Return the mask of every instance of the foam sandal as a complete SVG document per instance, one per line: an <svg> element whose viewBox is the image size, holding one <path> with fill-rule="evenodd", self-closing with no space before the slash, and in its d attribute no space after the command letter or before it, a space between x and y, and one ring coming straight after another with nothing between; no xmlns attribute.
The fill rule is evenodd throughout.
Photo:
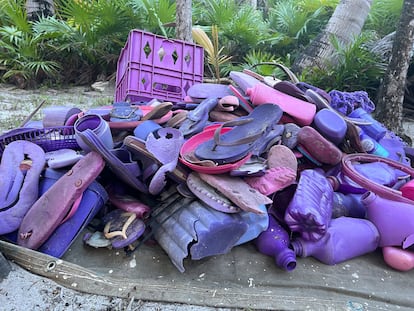
<svg viewBox="0 0 414 311"><path fill-rule="evenodd" d="M42 148L35 144L28 141L18 140L7 145L2 156L0 167L0 234L4 234L12 232L18 229L23 219L27 212L36 201L38 197L38 186L40 175L46 163L45 154ZM26 157L31 161L27 161Z"/></svg>
<svg viewBox="0 0 414 311"><path fill-rule="evenodd" d="M261 142L260 138L266 135L279 121L283 113L281 109L277 105L269 104L264 104L254 109L250 114L224 124L221 126L235 125L231 130L221 135L220 133L221 129L217 128L214 134L214 138L199 145L195 150L195 156L202 160L211 160L219 164L231 163L239 160L245 156L255 148L257 144Z"/></svg>
<svg viewBox="0 0 414 311"><path fill-rule="evenodd" d="M140 178L141 178L142 173L140 168L136 162L132 160L132 156L127 149L123 147L116 149L108 149L100 140L94 132L88 129L79 134L81 138L88 147L101 155L105 160L107 164L114 174L131 187L144 193L148 193L148 188Z"/></svg>
<svg viewBox="0 0 414 311"><path fill-rule="evenodd" d="M105 238L110 240L113 248L118 249L126 247L136 241L140 237L141 237L145 230L145 225L143 221L137 217L135 213L130 213L117 209L109 213L103 217L103 221L105 222L105 226L103 232Z"/></svg>
<svg viewBox="0 0 414 311"><path fill-rule="evenodd" d="M24 217L20 225L18 233L17 242L21 246L32 249L37 249L44 243L61 223L72 207L75 201L99 175L104 167L105 163L100 155L92 151L81 159L65 174L42 195L37 200L31 207Z"/></svg>

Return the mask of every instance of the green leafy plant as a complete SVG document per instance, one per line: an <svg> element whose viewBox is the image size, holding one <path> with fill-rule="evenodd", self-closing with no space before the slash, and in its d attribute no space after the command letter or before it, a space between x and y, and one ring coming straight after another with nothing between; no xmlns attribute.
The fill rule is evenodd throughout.
<svg viewBox="0 0 414 311"><path fill-rule="evenodd" d="M21 2L11 1L6 1L2 3L3 21L13 25L4 25L0 27L0 67L3 72L2 77L5 80L9 80L15 82L20 88L36 86L37 82L47 77L52 78L58 75L59 66L58 62L47 58L47 53L43 50L45 39L42 35L38 35L32 31L32 23L27 20L26 15Z"/></svg>
<svg viewBox="0 0 414 311"><path fill-rule="evenodd" d="M352 44L346 47L342 46L336 38L331 38L336 51L337 65L328 64L325 70L314 68L302 73L301 80L306 81L327 90L337 89L347 91L364 90L371 94L375 94L379 86L379 82L385 71L387 65L367 47L367 43L372 39L372 33L368 32L363 32Z"/></svg>
<svg viewBox="0 0 414 311"><path fill-rule="evenodd" d="M167 25L175 22L176 12L176 6L175 1L163 0L132 0L130 2L133 9L136 15L141 15L142 20L143 18L142 28L154 33L160 34L166 37L170 37L173 36L173 28L168 29L165 25Z"/></svg>
<svg viewBox="0 0 414 311"><path fill-rule="evenodd" d="M200 44L204 49L207 54L207 63L213 67L210 71L217 81L220 81L221 76L220 73L220 67L224 64L230 61L231 57L223 54L222 55L223 47L219 48L218 29L216 25L212 25L211 28L211 33L212 41L203 29L199 27L194 27L192 30L192 35L196 43Z"/></svg>

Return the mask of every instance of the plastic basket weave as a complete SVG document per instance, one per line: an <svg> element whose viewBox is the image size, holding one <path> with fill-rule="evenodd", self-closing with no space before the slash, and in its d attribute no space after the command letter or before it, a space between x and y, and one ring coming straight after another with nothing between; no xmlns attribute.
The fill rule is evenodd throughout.
<svg viewBox="0 0 414 311"><path fill-rule="evenodd" d="M2 156L4 150L8 144L14 141L21 140L29 141L38 145L46 152L53 151L66 148L71 149L79 150L80 148L75 138L74 126L62 126L62 127L32 128L20 128L12 130L0 136L0 156Z"/></svg>

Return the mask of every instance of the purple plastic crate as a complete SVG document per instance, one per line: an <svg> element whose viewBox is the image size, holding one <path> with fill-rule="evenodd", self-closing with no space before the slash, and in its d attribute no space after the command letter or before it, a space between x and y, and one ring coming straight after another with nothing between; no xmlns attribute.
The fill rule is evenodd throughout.
<svg viewBox="0 0 414 311"><path fill-rule="evenodd" d="M186 95L187 91L192 85L203 81L204 65L204 51L201 46L180 40L173 40L147 32L139 30L132 30L129 34L128 39L120 54L117 66L116 86L115 101L147 101L155 98L161 100L175 102L182 101Z"/></svg>

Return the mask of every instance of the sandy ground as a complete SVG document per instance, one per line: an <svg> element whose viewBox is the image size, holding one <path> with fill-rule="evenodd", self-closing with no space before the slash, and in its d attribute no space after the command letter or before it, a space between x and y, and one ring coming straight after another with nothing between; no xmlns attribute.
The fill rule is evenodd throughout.
<svg viewBox="0 0 414 311"><path fill-rule="evenodd" d="M4 311L51 310L93 310L97 311L106 310L157 310L196 311L231 310L229 309L204 307L191 305L173 304L126 299L86 294L65 288L49 279L35 275L15 264L8 261L0 261L0 310ZM0 133L19 126L24 122L29 114L34 111L39 104L44 101L42 108L33 116L32 120L41 120L43 116L42 109L54 105L74 107L85 109L91 107L111 104L113 100L114 84L99 83L91 87L77 87L60 89L44 88L33 90L25 90L17 89L12 85L0 84L0 103L2 110L0 117Z"/></svg>

